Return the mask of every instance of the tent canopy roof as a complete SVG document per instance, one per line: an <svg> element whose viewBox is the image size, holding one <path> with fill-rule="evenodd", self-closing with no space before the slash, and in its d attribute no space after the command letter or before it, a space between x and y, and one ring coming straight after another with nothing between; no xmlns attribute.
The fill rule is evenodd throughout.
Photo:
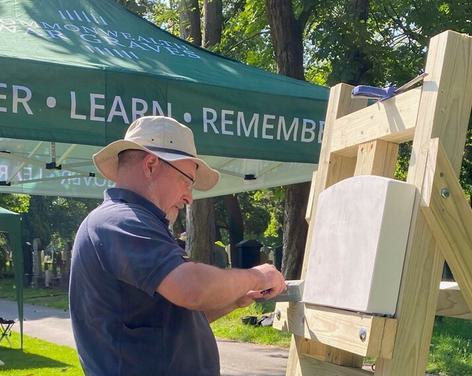
<svg viewBox="0 0 472 376"><path fill-rule="evenodd" d="M3 40L0 49L0 55L10 59L29 60L33 62L66 65L74 68L96 69L119 73L139 74L166 80L177 80L196 84L237 89L242 91L303 98L325 101L327 97L327 89L284 76L271 73L213 53L198 47L159 28L155 25L137 16L111 0L94 1L86 0L62 1L41 0L44 5L38 6L38 1L21 1L14 3L4 0L0 3L3 20L3 29L13 31L11 37Z"/></svg>
<svg viewBox="0 0 472 376"><path fill-rule="evenodd" d="M99 197L104 186L90 161L91 154L107 143L123 137L127 127L137 117L150 114L171 116L193 129L199 154L223 174L222 184L206 194L210 196L311 180L311 174L318 159L328 96L327 88L267 72L212 53L192 45L160 29L110 0L95 1L89 0L20 0L16 1L0 0L0 138L0 191ZM63 175L72 173L81 182L81 189L74 189L70 178L64 183Z"/></svg>
<svg viewBox="0 0 472 376"><path fill-rule="evenodd" d="M0 207L0 216L19 216L19 214L11 211L4 208Z"/></svg>

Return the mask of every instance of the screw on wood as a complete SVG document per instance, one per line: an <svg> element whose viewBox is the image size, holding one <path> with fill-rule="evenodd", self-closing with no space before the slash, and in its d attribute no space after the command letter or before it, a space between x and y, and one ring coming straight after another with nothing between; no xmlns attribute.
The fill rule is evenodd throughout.
<svg viewBox="0 0 472 376"><path fill-rule="evenodd" d="M449 192L448 188L443 188L440 190L440 194L442 198L446 199L450 196L450 192Z"/></svg>

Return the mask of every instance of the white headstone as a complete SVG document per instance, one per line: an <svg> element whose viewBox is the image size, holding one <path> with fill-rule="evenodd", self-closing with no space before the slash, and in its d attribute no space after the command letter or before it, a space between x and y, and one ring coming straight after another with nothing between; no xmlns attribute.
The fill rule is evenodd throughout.
<svg viewBox="0 0 472 376"><path fill-rule="evenodd" d="M415 193L415 186L389 178L367 175L346 179L328 188L320 194L318 201L308 269L304 287L303 302L355 311L387 315L394 315L396 308Z"/></svg>

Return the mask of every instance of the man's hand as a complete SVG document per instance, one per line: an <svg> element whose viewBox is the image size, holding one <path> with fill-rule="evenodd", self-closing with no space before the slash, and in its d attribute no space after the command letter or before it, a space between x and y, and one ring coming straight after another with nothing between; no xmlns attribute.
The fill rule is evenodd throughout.
<svg viewBox="0 0 472 376"><path fill-rule="evenodd" d="M257 297L254 296L259 294L259 292L251 291L250 291L244 295L235 302L235 307L233 308L243 308L248 306L253 303Z"/></svg>
<svg viewBox="0 0 472 376"><path fill-rule="evenodd" d="M251 270L258 274L260 282L259 282L254 291L250 291L242 298L244 303L247 301L243 298L255 300L256 299L268 299L272 298L285 291L286 287L285 280L283 276L273 265L269 264L264 264L251 268Z"/></svg>

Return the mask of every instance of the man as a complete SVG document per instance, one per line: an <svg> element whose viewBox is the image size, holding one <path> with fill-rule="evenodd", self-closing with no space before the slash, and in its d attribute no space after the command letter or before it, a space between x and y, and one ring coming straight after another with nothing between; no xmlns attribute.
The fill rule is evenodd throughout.
<svg viewBox="0 0 472 376"><path fill-rule="evenodd" d="M265 264L248 270L225 270L189 261L168 230L169 222L173 222L184 205L192 203L192 189L209 190L219 181L219 174L197 157L192 133L189 128L168 117L143 117L131 124L123 140L113 142L93 156L94 163L102 175L116 183L116 187L106 190L103 204L89 214L80 226L73 247L70 288L70 307L73 330L81 363L86 375L131 375L208 376L219 375L219 360L216 342L208 323L236 308L250 304L256 298L271 298L286 289L283 277L272 265Z"/></svg>

